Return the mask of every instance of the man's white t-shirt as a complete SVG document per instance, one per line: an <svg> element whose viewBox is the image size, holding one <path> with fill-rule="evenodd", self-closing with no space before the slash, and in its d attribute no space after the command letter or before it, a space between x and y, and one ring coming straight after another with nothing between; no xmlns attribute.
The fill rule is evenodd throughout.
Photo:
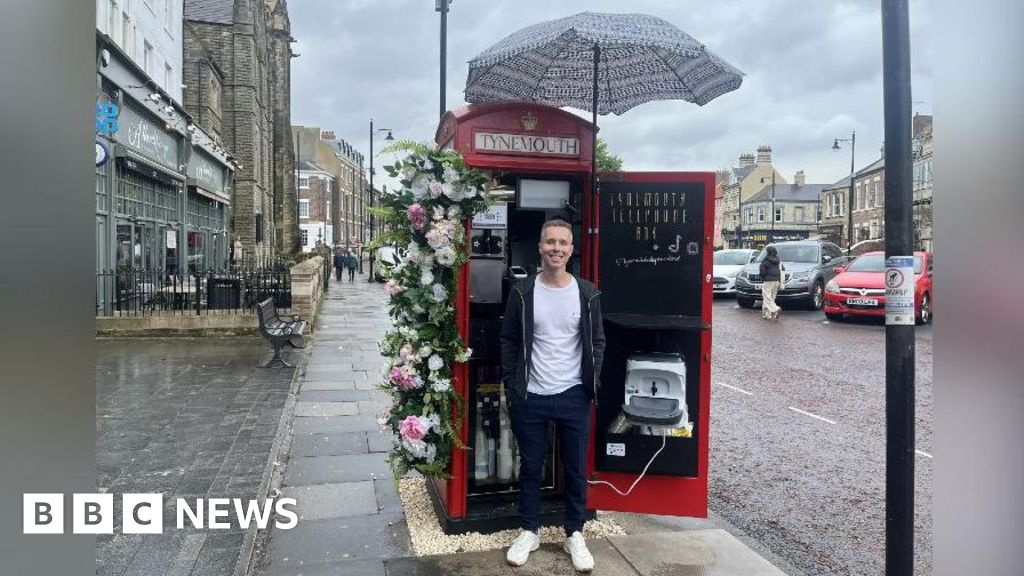
<svg viewBox="0 0 1024 576"><path fill-rule="evenodd" d="M570 283L564 288L547 287L538 277L533 291L534 327L532 350L532 364L527 388L528 392L543 395L551 395L563 392L573 386L582 384L581 370L582 342L580 331L580 317L581 311L579 289L576 279L570 276Z"/></svg>

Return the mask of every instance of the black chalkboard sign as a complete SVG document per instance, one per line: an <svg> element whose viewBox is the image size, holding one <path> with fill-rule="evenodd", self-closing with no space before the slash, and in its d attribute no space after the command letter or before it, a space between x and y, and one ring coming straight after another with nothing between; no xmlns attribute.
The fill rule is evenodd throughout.
<svg viewBox="0 0 1024 576"><path fill-rule="evenodd" d="M704 207L708 192L701 182L665 183L606 182L600 187L599 269L602 309L605 314L672 315L701 316L702 260L704 249Z"/></svg>

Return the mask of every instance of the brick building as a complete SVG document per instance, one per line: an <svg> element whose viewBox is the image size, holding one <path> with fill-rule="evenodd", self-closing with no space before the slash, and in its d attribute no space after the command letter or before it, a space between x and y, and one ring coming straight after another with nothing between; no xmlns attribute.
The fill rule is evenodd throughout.
<svg viewBox="0 0 1024 576"><path fill-rule="evenodd" d="M220 140L238 165L233 186L231 233L233 260L264 264L297 249L298 233L295 210L288 208L296 205L293 154L290 130L290 27L285 0L184 0L184 106L197 123Z"/></svg>

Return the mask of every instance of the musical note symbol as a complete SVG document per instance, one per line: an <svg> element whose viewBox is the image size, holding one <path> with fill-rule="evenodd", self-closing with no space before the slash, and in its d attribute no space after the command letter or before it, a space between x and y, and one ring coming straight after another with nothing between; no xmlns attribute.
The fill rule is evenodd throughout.
<svg viewBox="0 0 1024 576"><path fill-rule="evenodd" d="M679 252L681 239L681 235L677 234L674 243L668 247L669 251L674 254Z"/></svg>

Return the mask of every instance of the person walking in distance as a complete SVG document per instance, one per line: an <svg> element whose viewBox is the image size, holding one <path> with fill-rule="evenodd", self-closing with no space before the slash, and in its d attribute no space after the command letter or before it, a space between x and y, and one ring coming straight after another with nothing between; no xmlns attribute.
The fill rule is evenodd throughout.
<svg viewBox="0 0 1024 576"><path fill-rule="evenodd" d="M760 264L759 272L762 282L762 317L766 319L778 319L781 308L775 301L781 284L782 276L782 264L774 246L769 246L765 249L766 255Z"/></svg>
<svg viewBox="0 0 1024 576"><path fill-rule="evenodd" d="M333 265L335 269L335 279L340 282L342 278L342 272L345 266L346 257L344 252L341 247L337 247L333 255Z"/></svg>
<svg viewBox="0 0 1024 576"><path fill-rule="evenodd" d="M358 259L355 255L354 251L350 251L346 259L346 263L348 270L348 275L350 282L354 282L354 278L356 270L358 267L359 263Z"/></svg>
<svg viewBox="0 0 1024 576"><path fill-rule="evenodd" d="M538 248L543 269L539 274L519 281L509 295L501 332L502 380L520 456L519 495L520 533L506 553L506 561L513 566L525 565L531 552L539 547L541 473L547 447L549 423L555 424L565 481L564 550L570 555L575 570L589 572L595 565L582 534L586 501L586 466L592 404L596 396L605 343L598 291L592 283L574 277L566 268L573 251L572 228L566 221L555 219L543 223Z"/></svg>

